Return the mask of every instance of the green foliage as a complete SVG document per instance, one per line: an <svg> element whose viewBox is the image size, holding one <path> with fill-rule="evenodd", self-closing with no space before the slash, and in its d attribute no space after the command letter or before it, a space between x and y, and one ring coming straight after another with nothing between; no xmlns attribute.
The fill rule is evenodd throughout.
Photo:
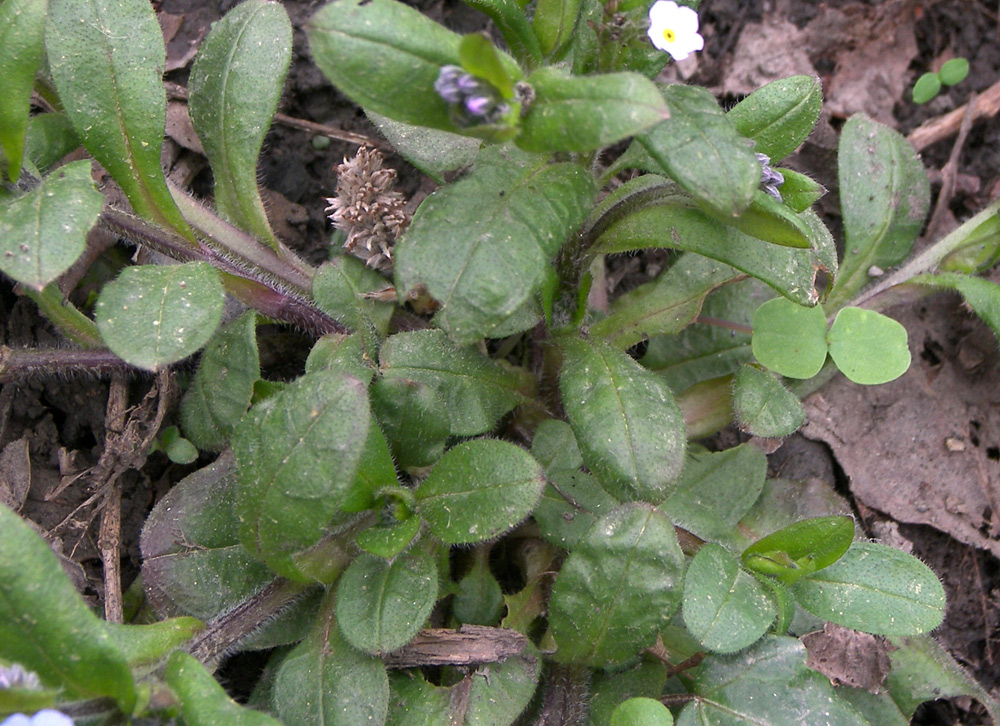
<svg viewBox="0 0 1000 726"><path fill-rule="evenodd" d="M180 374L181 404L153 445L179 464L218 451L218 459L177 483L152 509L141 535L143 607L134 623L104 624L81 601L44 542L13 511L0 506L0 659L37 671L42 691L0 691L0 711L77 701L118 721L183 719L186 724L508 724L548 719L643 725L905 723L920 702L940 695L972 695L997 714L998 705L925 635L944 619L944 592L935 574L914 557L862 538L833 490L768 477L767 457L752 443L711 452L690 441L732 422L754 437L787 437L805 420L799 393L817 388L835 367L856 383L877 384L903 375L911 360L904 328L881 313L898 292L956 291L1000 335L1000 287L977 276L1000 257L999 202L910 260L929 205L928 181L916 153L901 135L859 114L846 120L837 151L845 256L812 206L825 191L806 175L771 166L804 142L822 111L819 79L803 76L775 80L725 112L706 89L652 81L668 59L645 42L646 6L641 2L470 0L503 34L509 55L484 35L459 36L398 0L333 0L305 26L313 61L340 92L361 106L399 153L441 185L421 203L379 271L345 252L316 267L291 252L268 223L257 187L257 163L291 57L290 22L281 4L250 0L233 8L207 35L191 69L190 111L214 177L214 208L167 184L159 164L165 109L162 36L150 5L140 0L8 0L0 5L0 146L8 184L0 193L0 271L19 283L58 330L103 363L157 372L199 352L201 359ZM838 688L806 666L804 646L788 634L793 622L830 622L897 639L884 695ZM314 339L302 376L263 380L256 326L262 322L292 324ZM277 647L247 709L231 700L210 672L227 652ZM606 303L604 255L645 250L659 272ZM94 226L180 262L137 265L85 246ZM90 162L59 163L81 144L125 194L133 212L95 191ZM227 293L247 308L222 320ZM474 90L456 101L448 73ZM958 83L962 64L950 64L938 80ZM54 111L30 115L33 91ZM62 273L89 264L83 285ZM350 201L375 214L380 206L367 197Z"/></svg>
<svg viewBox="0 0 1000 726"><path fill-rule="evenodd" d="M943 64L939 71L923 73L914 84L912 91L912 100L917 104L924 104L934 99L939 93L942 87L955 85L966 78L970 70L968 60L964 58L953 58Z"/></svg>

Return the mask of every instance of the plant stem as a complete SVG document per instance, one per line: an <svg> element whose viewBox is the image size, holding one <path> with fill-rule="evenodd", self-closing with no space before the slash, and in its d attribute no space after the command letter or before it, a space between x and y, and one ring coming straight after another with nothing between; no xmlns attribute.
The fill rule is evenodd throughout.
<svg viewBox="0 0 1000 726"><path fill-rule="evenodd" d="M57 284L53 282L40 291L25 287L21 288L25 295L34 301L42 313L56 326L58 330L70 340L85 348L100 348L104 345L95 323L78 310L74 305L65 299Z"/></svg>
<svg viewBox="0 0 1000 726"><path fill-rule="evenodd" d="M79 373L102 376L117 372L133 372L133 368L108 350L95 348L15 349L0 345L0 384L36 376L62 376Z"/></svg>

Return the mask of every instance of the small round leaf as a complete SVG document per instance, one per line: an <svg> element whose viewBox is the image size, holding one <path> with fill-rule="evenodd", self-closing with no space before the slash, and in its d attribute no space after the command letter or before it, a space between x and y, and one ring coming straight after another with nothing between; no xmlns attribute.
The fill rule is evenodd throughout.
<svg viewBox="0 0 1000 726"><path fill-rule="evenodd" d="M626 700L616 708L612 714L610 722L611 726L673 726L674 722L671 712L664 704L654 698L638 697Z"/></svg>
<svg viewBox="0 0 1000 726"><path fill-rule="evenodd" d="M860 308L848 307L840 311L828 334L830 355L838 367L849 380L859 384L872 385L886 383L904 374L910 365L911 356L907 343L907 331L900 323L877 312Z"/></svg>
<svg viewBox="0 0 1000 726"><path fill-rule="evenodd" d="M753 316L752 352L762 365L786 377L800 379L809 379L817 374L825 362L827 353L825 313L819 305L811 308L798 305L784 298L775 298L759 306Z"/></svg>
<svg viewBox="0 0 1000 726"><path fill-rule="evenodd" d="M941 89L941 80L937 73L928 72L922 75L915 84L912 91L912 96L914 103L923 104L928 102L937 96Z"/></svg>
<svg viewBox="0 0 1000 726"><path fill-rule="evenodd" d="M193 262L180 265L146 265L126 268L116 279L104 287L96 304L96 321L103 340L114 353L133 366L153 371L189 356L202 347L211 337L220 321L224 303L224 292L217 273L210 264L202 262Z"/></svg>
<svg viewBox="0 0 1000 726"><path fill-rule="evenodd" d="M774 374L750 365L742 365L735 376L733 383L733 410L740 429L757 437L780 437L792 434L802 425L805 419L805 413L801 401L783 385Z"/></svg>
<svg viewBox="0 0 1000 726"><path fill-rule="evenodd" d="M968 75L970 69L968 60L964 58L953 58L942 65L938 75L942 84L948 86L952 86L964 80Z"/></svg>
<svg viewBox="0 0 1000 726"><path fill-rule="evenodd" d="M477 439L459 445L447 452L437 463L429 476L420 484L415 494L420 514L429 523L431 532L449 544L473 543L489 539L512 528L531 513L541 496L544 479L540 465L524 450L512 444L497 440Z"/></svg>

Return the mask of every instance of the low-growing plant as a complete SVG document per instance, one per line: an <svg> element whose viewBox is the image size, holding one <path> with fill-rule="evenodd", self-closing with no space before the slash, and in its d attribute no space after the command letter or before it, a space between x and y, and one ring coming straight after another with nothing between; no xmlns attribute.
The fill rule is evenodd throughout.
<svg viewBox="0 0 1000 726"><path fill-rule="evenodd" d="M970 69L968 60L964 58L952 58L944 63L937 72L930 71L922 74L914 84L911 95L914 103L921 104L927 103L937 97L943 87L956 85L967 77Z"/></svg>
<svg viewBox="0 0 1000 726"><path fill-rule="evenodd" d="M803 499L799 483L768 477L765 455L751 442L716 452L694 443L732 422L752 437L785 437L804 422L800 398L840 371L857 384L883 383L904 374L910 361L905 329L880 311L939 289L955 290L996 331L1000 331L1000 291L976 274L994 263L1000 244L996 203L911 258L929 203L928 181L915 151L894 131L859 114L844 124L838 151L844 255L811 205L825 192L813 179L777 165L807 138L821 111L820 81L801 75L769 83L725 112L706 89L653 81L669 61L702 49L694 2L466 0L493 20L507 50L483 35L459 36L396 0L338 0L319 10L306 27L313 59L330 81L363 109L400 154L441 186L410 216L379 153L365 147L342 165L328 211L338 231L329 261L315 268L290 251L274 231L257 190L256 164L291 58L291 26L281 4L246 0L211 28L194 61L188 88L190 114L215 176L211 203L166 181L159 162L164 127L163 40L146 0L5 0L0 7L0 135L7 178L0 203L0 266L74 347L2 351L1 378L79 371L162 371L201 351L172 428L155 445L180 461L218 451L218 457L177 484L153 509L142 532L143 566L124 625L100 620L80 599L47 546L16 513L0 505L0 659L38 674L0 691L0 713L58 707L87 723L141 716L202 724L392 723L831 724L905 723L922 700L960 693L993 702L927 635L943 621L946 595L933 572L913 556L866 539L832 492ZM882 691L838 686L808 666L801 636L827 623L890 639L892 668ZM255 330L263 320L290 324L316 337L303 374L293 381L262 381ZM70 265L101 258L89 233L98 228L160 255L161 263L105 265L95 302L59 285ZM247 708L232 701L210 673L225 655L247 649L273 649ZM654 279L604 303L608 255L670 249L669 264ZM62 162L81 143L94 159ZM223 321L227 295L243 306Z"/></svg>

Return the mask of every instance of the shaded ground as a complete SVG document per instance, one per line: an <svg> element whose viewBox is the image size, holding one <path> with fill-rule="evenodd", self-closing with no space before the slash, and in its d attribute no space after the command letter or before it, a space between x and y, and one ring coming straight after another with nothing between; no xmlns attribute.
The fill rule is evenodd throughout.
<svg viewBox="0 0 1000 726"><path fill-rule="evenodd" d="M990 331L946 295L894 313L908 327L915 362L909 374L892 384L869 389L838 380L808 401L810 424L772 457L772 468L791 478L815 477L835 483L849 497L868 533L913 551L942 575L949 593L949 612L938 639L996 695L1000 695L1000 566L1000 354ZM707 51L669 69L667 78L706 85L728 104L772 79L803 72L822 77L827 100L822 124L790 164L815 177L831 190L821 207L837 233L836 132L849 114L861 111L910 135L926 122L943 129L939 138L919 131L914 135L940 202L928 238L940 236L1000 194L1000 134L993 118L977 120L957 145L957 124L932 124L1000 80L997 0L856 0L800 1L702 0L701 15ZM0 396L0 491L49 536L83 593L97 605L104 589L97 542L102 494L92 475L116 426L109 418L109 383L97 379L38 380L3 385ZM279 123L268 138L260 174L279 233L313 262L325 259L329 230L322 210L335 185L334 166L358 147L353 143L313 144L317 133ZM288 116L375 138L365 116L339 95L310 63L304 35L296 29L294 61L281 111ZM122 475L122 581L128 585L138 572L138 530L158 496L200 464L180 467L155 454ZM160 8L169 42L168 80L183 85L192 50L212 22L228 9L190 0L165 0ZM5 283L0 291L0 343L13 346L57 344L46 323ZM204 160L186 132L182 102L170 114L168 159L175 177L203 192L210 188ZM308 341L291 331L263 330L261 348L266 375L275 378L300 374ZM911 104L908 92L917 76L955 56L970 59L970 77L925 106ZM463 33L487 27L482 16L451 0L418 3L427 13ZM610 279L623 286L635 285L662 263L651 257L612 261ZM401 189L416 203L434 187L392 154L387 162L401 171ZM972 723L958 705L925 708L924 723ZM155 382L136 378L116 391L130 406L140 405ZM319 3L285 2L296 28L314 13ZM157 397L145 402L150 426L156 426ZM157 389L169 402L170 388Z"/></svg>

